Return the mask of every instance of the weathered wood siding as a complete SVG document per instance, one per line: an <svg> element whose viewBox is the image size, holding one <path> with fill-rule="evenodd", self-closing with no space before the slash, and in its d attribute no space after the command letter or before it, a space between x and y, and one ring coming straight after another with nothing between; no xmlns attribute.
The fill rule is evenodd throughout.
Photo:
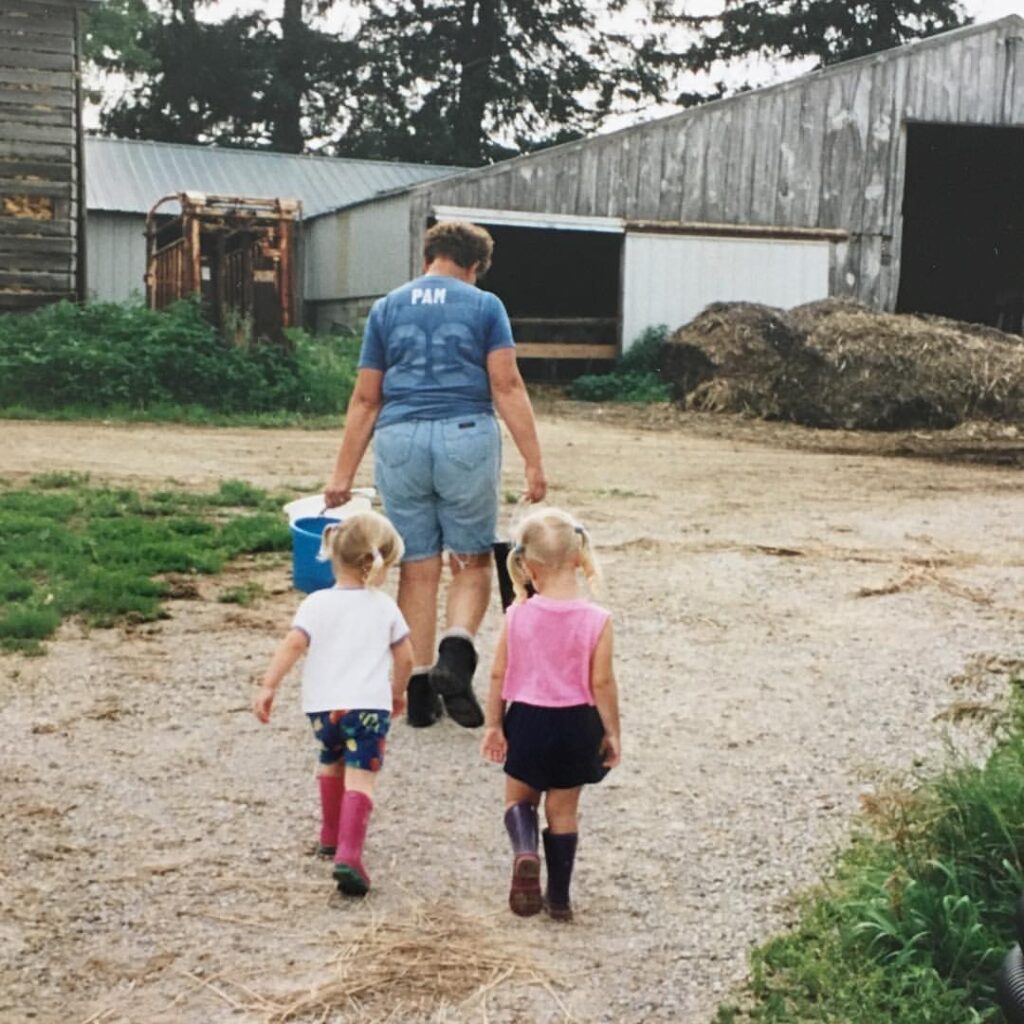
<svg viewBox="0 0 1024 1024"><path fill-rule="evenodd" d="M411 217L414 263L426 218L433 204L673 221L837 228L850 232L849 242L838 245L831 289L833 294L851 295L883 308L893 309L898 285L906 122L915 121L1024 126L1024 19L1012 16L987 25L974 26L811 74L787 83L719 101L648 124L562 146L417 189Z"/></svg>
<svg viewBox="0 0 1024 1024"><path fill-rule="evenodd" d="M26 309L77 294L79 108L77 83L78 5L74 0L0 0L0 311Z"/></svg>

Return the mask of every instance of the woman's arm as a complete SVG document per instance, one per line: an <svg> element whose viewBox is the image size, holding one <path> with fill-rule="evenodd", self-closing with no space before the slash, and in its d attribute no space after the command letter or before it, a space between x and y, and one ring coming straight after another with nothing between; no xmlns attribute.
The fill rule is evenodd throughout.
<svg viewBox="0 0 1024 1024"><path fill-rule="evenodd" d="M297 661L308 650L309 640L305 632L297 628L292 628L279 645L264 675L261 687L253 698L252 709L257 718L264 723L268 722L276 692L281 682Z"/></svg>
<svg viewBox="0 0 1024 1024"><path fill-rule="evenodd" d="M601 634L591 662L591 686L596 706L605 730L602 750L605 756L604 765L610 768L619 764L621 757L620 724L617 685L613 668L613 633L611 619L606 624Z"/></svg>
<svg viewBox="0 0 1024 1024"><path fill-rule="evenodd" d="M347 410L343 437L332 476L324 491L324 500L327 507L338 507L350 500L354 478L370 440L382 403L382 371L365 368L358 370L356 382Z"/></svg>
<svg viewBox="0 0 1024 1024"><path fill-rule="evenodd" d="M507 744L502 729L504 710L504 702L502 698L502 690L507 663L507 626L503 623L491 669L490 684L485 711L485 729L481 744L481 756L486 760L499 764L503 764L507 753Z"/></svg>
<svg viewBox="0 0 1024 1024"><path fill-rule="evenodd" d="M526 480L525 497L532 502L541 501L545 497L547 486L542 464L541 450L531 403L516 362L515 350L512 346L491 351L487 357L486 365L493 401L498 412L508 427L514 442L525 463Z"/></svg>

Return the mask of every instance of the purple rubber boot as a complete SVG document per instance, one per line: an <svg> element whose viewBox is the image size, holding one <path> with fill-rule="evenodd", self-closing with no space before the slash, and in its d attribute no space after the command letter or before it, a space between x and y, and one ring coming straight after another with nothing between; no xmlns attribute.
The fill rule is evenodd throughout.
<svg viewBox="0 0 1024 1024"><path fill-rule="evenodd" d="M560 921L572 921L573 915L570 898L570 886L578 840L578 833L555 834L546 828L543 833L543 841L547 870L547 886L543 904L551 918Z"/></svg>
<svg viewBox="0 0 1024 1024"><path fill-rule="evenodd" d="M540 859L538 855L538 824L536 807L528 802L520 802L507 809L504 820L512 845L514 856L509 896L509 905L513 913L519 916L533 916L543 908L540 885Z"/></svg>

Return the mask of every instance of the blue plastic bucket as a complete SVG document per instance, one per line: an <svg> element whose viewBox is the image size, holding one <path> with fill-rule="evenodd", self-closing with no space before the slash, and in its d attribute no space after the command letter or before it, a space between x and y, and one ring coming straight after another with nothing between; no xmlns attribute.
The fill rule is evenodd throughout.
<svg viewBox="0 0 1024 1024"><path fill-rule="evenodd" d="M323 530L328 526L338 524L338 518L321 517L299 518L291 524L291 530L293 545L293 584L298 590L308 593L333 586L335 582L330 560L321 561L318 557L321 547Z"/></svg>

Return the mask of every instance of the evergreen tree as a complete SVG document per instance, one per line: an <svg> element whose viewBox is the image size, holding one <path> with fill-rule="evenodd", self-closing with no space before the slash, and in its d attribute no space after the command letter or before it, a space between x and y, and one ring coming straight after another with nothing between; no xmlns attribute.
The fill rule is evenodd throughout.
<svg viewBox="0 0 1024 1024"><path fill-rule="evenodd" d="M753 55L786 59L815 58L820 67L877 52L963 25L970 21L960 0L724 0L724 11L714 16L680 16L678 22L699 30L701 37L684 54L691 71L709 70L719 62L729 62Z"/></svg>
<svg viewBox="0 0 1024 1024"><path fill-rule="evenodd" d="M126 93L100 111L102 131L123 137L187 143L215 143L232 146L269 147L285 152L302 152L308 138L328 134L335 125L334 112L348 94L353 74L351 44L311 26L302 0L285 0L282 16L274 20L261 13L229 17L217 23L197 18L198 0L171 0L167 11L157 14L142 0L115 0L98 8L87 23L86 55L97 69L126 75L130 83Z"/></svg>
<svg viewBox="0 0 1024 1024"><path fill-rule="evenodd" d="M336 149L349 154L473 165L573 138L592 130L606 114L646 98L663 99L674 60L664 41L664 28L658 17L662 1L646 5L650 16L629 35L599 30L594 4L583 0L367 0L367 13L355 41L362 55L357 94L347 109L348 120L336 141ZM612 0L603 7L611 13L622 10L626 0Z"/></svg>

